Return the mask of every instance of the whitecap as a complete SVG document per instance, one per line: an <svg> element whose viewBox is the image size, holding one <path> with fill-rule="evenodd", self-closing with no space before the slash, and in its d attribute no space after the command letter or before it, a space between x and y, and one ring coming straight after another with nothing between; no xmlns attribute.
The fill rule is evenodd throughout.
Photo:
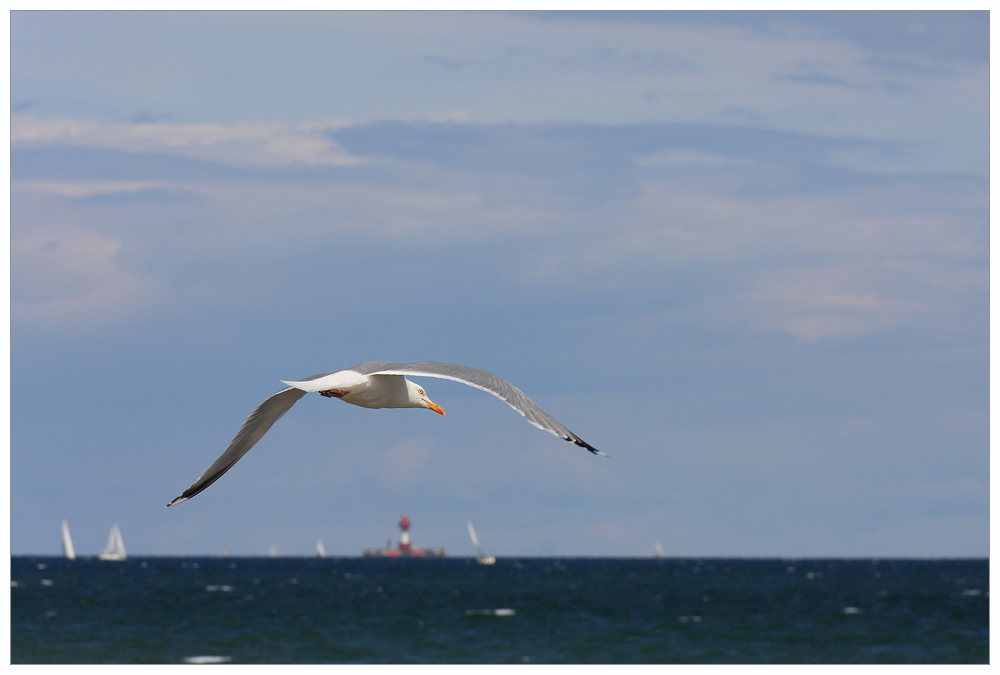
<svg viewBox="0 0 1000 675"><path fill-rule="evenodd" d="M512 616L516 614L516 610L509 608L498 608L496 609L485 609L465 610L465 616Z"/></svg>
<svg viewBox="0 0 1000 675"><path fill-rule="evenodd" d="M203 655L197 656L184 657L183 662L190 664L214 664L227 663L232 660L232 656L208 655Z"/></svg>
<svg viewBox="0 0 1000 675"><path fill-rule="evenodd" d="M849 606L842 609L844 614L859 614L863 612L859 607Z"/></svg>

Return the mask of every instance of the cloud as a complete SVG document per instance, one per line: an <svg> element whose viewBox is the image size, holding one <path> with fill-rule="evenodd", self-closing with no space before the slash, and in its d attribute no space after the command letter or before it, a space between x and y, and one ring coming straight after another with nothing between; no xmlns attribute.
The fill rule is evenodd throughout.
<svg viewBox="0 0 1000 675"><path fill-rule="evenodd" d="M12 183L12 189L19 189L44 192L64 197L81 198L120 193L131 193L143 190L163 188L164 184L158 182L142 181L98 181L94 182L76 181L17 181Z"/></svg>
<svg viewBox="0 0 1000 675"><path fill-rule="evenodd" d="M524 124L472 124L417 122L382 120L342 127L329 132L338 144L357 156L415 161L464 170L488 173L520 173L530 175L572 176L597 172L605 180L624 170L631 177L635 157L646 157L669 152L685 152L703 156L761 163L779 162L791 166L823 166L830 154L857 148L886 151L899 149L899 144L856 137L832 137L734 125L700 124L660 124L606 125L570 123Z"/></svg>
<svg viewBox="0 0 1000 675"><path fill-rule="evenodd" d="M72 229L16 239L11 243L11 317L13 321L34 324L76 325L103 321L147 301L156 286L152 279L125 269L120 258L124 243L119 239L91 232Z"/></svg>
<svg viewBox="0 0 1000 675"><path fill-rule="evenodd" d="M187 189L179 189L164 182L156 181L54 181L12 181L10 190L47 193L67 198L80 205L111 204L158 204L162 205L179 204L195 204L203 202L205 198L203 193Z"/></svg>
<svg viewBox="0 0 1000 675"><path fill-rule="evenodd" d="M875 11L853 12L829 11L749 11L729 12L707 11L666 12L627 11L605 11L601 12L533 12L522 15L537 20L611 21L632 23L723 26L752 30L768 37L813 36L823 39L850 42L867 51L903 55L917 54L946 62L986 62L989 58L989 13L984 11Z"/></svg>
<svg viewBox="0 0 1000 675"><path fill-rule="evenodd" d="M156 253L157 269L176 285L211 297L220 270L231 269L223 296L259 303L289 282L279 270L295 267L294 283L347 300L355 296L322 272L335 254L340 274L397 299L411 297L403 280L415 265L439 288L441 302L453 303L475 291L556 303L562 308L619 304L623 321L642 323L646 317L722 321L746 330L784 332L808 341L881 332L967 303L984 276L983 244L988 205L988 182L964 176L886 176L830 166L852 148L876 158L888 144L718 125L497 125L388 121L354 125L336 121L303 126L366 160L353 166L287 170L220 167L205 160L167 158L184 165L142 171L149 154L86 148L87 153L116 153L115 171L102 171L96 158L39 157L33 170L15 153L13 195L60 196L88 206L65 214L87 229ZM356 264L372 244L378 245L380 265ZM159 205L185 203L183 222ZM158 223L148 236L135 222ZM145 211L115 208L125 204L144 205ZM203 279L193 278L192 269L207 270ZM260 265L262 250L274 264ZM45 166L67 175L46 175ZM51 152L53 147L20 152Z"/></svg>
<svg viewBox="0 0 1000 675"><path fill-rule="evenodd" d="M780 74L775 75L775 79L782 80L804 84L808 84L824 86L852 86L846 80L817 71L813 70L797 73Z"/></svg>
<svg viewBox="0 0 1000 675"><path fill-rule="evenodd" d="M209 123L181 125L155 123L103 123L65 118L44 119L21 115L11 115L11 142L13 147L74 146L136 152L160 153L239 166L341 166L354 164L359 161L346 155L324 132L324 125L315 123L291 129L281 124L243 124L222 125Z"/></svg>
<svg viewBox="0 0 1000 675"><path fill-rule="evenodd" d="M883 286L872 279L872 270L857 269L857 265L846 264L777 270L761 273L750 282L752 290L738 297L744 305L753 308L755 316L750 320L756 329L784 331L808 341L834 337L850 337L889 329L897 325L909 315L931 309L926 301L896 297L886 293Z"/></svg>
<svg viewBox="0 0 1000 675"><path fill-rule="evenodd" d="M392 484L399 487L404 487L416 481L418 472L427 464L430 457L430 449L428 443L412 440L396 443L386 454L383 461L383 469L388 480Z"/></svg>

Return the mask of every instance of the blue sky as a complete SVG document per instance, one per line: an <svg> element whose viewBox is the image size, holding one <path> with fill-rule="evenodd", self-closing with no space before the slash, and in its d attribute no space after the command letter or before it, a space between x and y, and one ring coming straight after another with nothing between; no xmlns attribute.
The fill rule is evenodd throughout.
<svg viewBox="0 0 1000 675"><path fill-rule="evenodd" d="M135 554L264 554L273 543L286 554L311 554L319 536L330 555L355 555L398 534L394 523L407 512L415 544L472 556L464 520L472 519L486 551L499 555L650 555L657 540L669 556L983 556L989 542L989 39L986 13L267 13L15 13L11 25L11 552L57 554L59 521L69 519L78 554L99 553L115 520ZM491 396L452 382L421 380L447 417L416 410L371 411L312 396L303 399L221 480L190 502L163 509L217 457L254 406L290 380L368 360L445 361L486 369L514 383L574 432L617 460L599 458L534 428Z"/></svg>

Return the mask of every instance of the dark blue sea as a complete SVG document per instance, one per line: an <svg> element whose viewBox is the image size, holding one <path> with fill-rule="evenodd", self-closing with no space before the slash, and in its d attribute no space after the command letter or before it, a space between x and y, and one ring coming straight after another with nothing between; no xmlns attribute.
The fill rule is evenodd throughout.
<svg viewBox="0 0 1000 675"><path fill-rule="evenodd" d="M692 559L501 558L491 567L470 559L262 558L130 558L124 562L42 557L11 558L11 662L16 663L501 663L988 663L988 560Z"/></svg>

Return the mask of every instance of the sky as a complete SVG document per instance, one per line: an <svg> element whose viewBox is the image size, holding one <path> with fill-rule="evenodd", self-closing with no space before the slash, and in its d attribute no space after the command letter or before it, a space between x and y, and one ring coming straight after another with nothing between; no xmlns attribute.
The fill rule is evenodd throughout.
<svg viewBox="0 0 1000 675"><path fill-rule="evenodd" d="M351 556L398 539L398 518L409 515L413 544L473 556L464 521L472 520L486 552L500 556L650 556L659 541L666 556L988 556L989 549L989 22L987 12L807 13L419 13L17 12L10 16L10 388L10 545L12 554L59 554L59 523L67 518L80 556L99 553L116 521L131 555L313 554L319 537L329 555ZM228 473L195 499L164 509L217 458L252 409L288 381L370 360L441 361L481 368L511 382L612 461L540 431L490 395L448 380L417 380L448 415L421 410L368 410L312 395L304 398Z"/></svg>

